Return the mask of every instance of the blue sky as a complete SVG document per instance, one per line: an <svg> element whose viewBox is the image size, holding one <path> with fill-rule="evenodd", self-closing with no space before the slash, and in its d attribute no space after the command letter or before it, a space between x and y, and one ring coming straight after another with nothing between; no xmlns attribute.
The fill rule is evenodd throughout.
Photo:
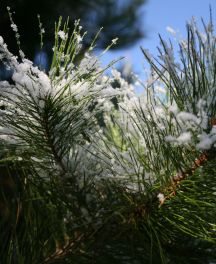
<svg viewBox="0 0 216 264"><path fill-rule="evenodd" d="M142 78L144 73L144 69L147 65L142 54L140 50L140 45L144 48L149 50L151 54L156 55L157 53L156 48L159 43L159 39L158 34L159 32L166 41L173 36L169 34L166 29L168 25L181 34L181 36L186 37L186 32L185 27L186 21L190 21L193 15L199 22L202 17L207 23L209 20L209 7L211 4L213 16L213 21L216 28L216 0L148 0L146 4L143 7L143 18L142 25L146 34L145 38L141 40L133 46L127 49L110 52L104 55L102 62L104 66L114 59L123 56L128 60L130 60L134 71Z"/></svg>

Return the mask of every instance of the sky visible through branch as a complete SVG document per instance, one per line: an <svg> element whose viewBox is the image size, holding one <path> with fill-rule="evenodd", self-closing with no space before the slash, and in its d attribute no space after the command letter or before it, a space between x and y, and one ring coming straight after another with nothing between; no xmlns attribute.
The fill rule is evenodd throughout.
<svg viewBox="0 0 216 264"><path fill-rule="evenodd" d="M172 34L168 31L175 30L177 38L186 38L186 22L191 20L192 17L195 17L197 21L200 29L201 27L201 18L203 18L206 23L209 21L209 8L211 5L213 17L213 24L216 19L216 0L180 0L182 1L174 0L166 0L162 1L154 0L149 0L143 7L143 25L139 25L142 27L143 26L146 33L146 37L131 47L125 49L114 51L110 51L105 54L102 59L102 63L105 65L118 57L125 56L125 62L131 62L131 65L136 74L142 79L146 78L145 77L144 69L147 67L147 62L144 61L144 57L140 49L140 46L149 51L152 55L157 55L157 47L159 44L159 34L167 41L170 37L174 41Z"/></svg>

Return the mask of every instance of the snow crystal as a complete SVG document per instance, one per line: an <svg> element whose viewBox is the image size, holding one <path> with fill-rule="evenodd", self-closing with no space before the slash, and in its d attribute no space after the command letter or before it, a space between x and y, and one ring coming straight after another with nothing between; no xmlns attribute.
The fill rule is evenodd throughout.
<svg viewBox="0 0 216 264"><path fill-rule="evenodd" d="M0 36L0 45L3 45L4 43L4 41L2 36Z"/></svg>
<svg viewBox="0 0 216 264"><path fill-rule="evenodd" d="M58 35L62 40L66 40L68 35L63 31L60 30L58 33Z"/></svg>
<svg viewBox="0 0 216 264"><path fill-rule="evenodd" d="M182 145L190 143L192 138L191 132L184 132L180 134L177 138L171 135L165 136L165 141L168 142L173 143L184 144Z"/></svg>
<svg viewBox="0 0 216 264"><path fill-rule="evenodd" d="M88 53L85 53L85 55L83 59L81 61L79 65L78 69L80 76L84 74L89 74L89 72L97 71L100 67L100 63L98 59L96 57L92 56Z"/></svg>
<svg viewBox="0 0 216 264"><path fill-rule="evenodd" d="M212 139L208 136L210 135L205 134L201 134L203 135L200 135L200 141L196 146L197 149L202 150L206 150L210 149L213 143Z"/></svg>
<svg viewBox="0 0 216 264"><path fill-rule="evenodd" d="M177 141L181 144L186 144L190 142L191 140L191 133L189 132L183 132L177 139Z"/></svg>
<svg viewBox="0 0 216 264"><path fill-rule="evenodd" d="M31 94L33 96L37 99L41 98L42 97L44 98L47 94L52 92L50 79L49 78L44 72L40 71L37 67L33 67L31 61L24 59L23 62L17 65L12 76L12 78L16 85L23 87L23 89L28 90Z"/></svg>
<svg viewBox="0 0 216 264"><path fill-rule="evenodd" d="M170 104L169 111L175 115L177 115L179 111L178 108L177 104L175 103L174 102L171 106Z"/></svg>
<svg viewBox="0 0 216 264"><path fill-rule="evenodd" d="M41 85L43 88L45 93L47 93L51 92L51 85L49 77L43 72L41 70L38 74L39 79L38 80Z"/></svg>
<svg viewBox="0 0 216 264"><path fill-rule="evenodd" d="M17 25L13 23L12 25L11 23L11 28L12 28L14 32L18 32L18 30Z"/></svg>
<svg viewBox="0 0 216 264"><path fill-rule="evenodd" d="M181 120L186 122L187 121L192 121L196 123L200 122L199 121L198 119L194 114L182 111L183 112L178 113L177 118Z"/></svg>
<svg viewBox="0 0 216 264"><path fill-rule="evenodd" d="M186 50L188 45L188 42L185 40L181 40L180 43L181 47Z"/></svg>
<svg viewBox="0 0 216 264"><path fill-rule="evenodd" d="M115 80L116 79L120 79L121 78L121 74L118 70L114 69L113 70L112 68L111 73Z"/></svg>
<svg viewBox="0 0 216 264"><path fill-rule="evenodd" d="M216 141L216 128L214 125L213 127L209 134L204 133L198 136L200 141L196 146L197 149L203 150L207 150L211 148L212 146Z"/></svg>
<svg viewBox="0 0 216 264"><path fill-rule="evenodd" d="M207 35L204 33L199 32L199 35L204 43L207 41Z"/></svg>
<svg viewBox="0 0 216 264"><path fill-rule="evenodd" d="M176 32L172 27L168 26L166 28L167 32L171 33L172 35L176 35Z"/></svg>
<svg viewBox="0 0 216 264"><path fill-rule="evenodd" d="M161 107L155 107L155 112L158 117L164 116L164 109Z"/></svg>
<svg viewBox="0 0 216 264"><path fill-rule="evenodd" d="M197 104L197 109L199 109L199 110L204 108L206 105L206 101L202 99L199 99L198 103Z"/></svg>
<svg viewBox="0 0 216 264"><path fill-rule="evenodd" d="M158 198L160 203L162 204L165 200L165 198L164 194L160 193L157 195L157 199Z"/></svg>
<svg viewBox="0 0 216 264"><path fill-rule="evenodd" d="M78 44L82 42L83 38L79 35L76 35L76 39Z"/></svg>
<svg viewBox="0 0 216 264"><path fill-rule="evenodd" d="M176 140L176 138L170 135L166 136L165 137L165 141L170 142L175 142Z"/></svg>
<svg viewBox="0 0 216 264"><path fill-rule="evenodd" d="M25 55L23 51L21 50L19 50L20 57L24 59L25 57Z"/></svg>
<svg viewBox="0 0 216 264"><path fill-rule="evenodd" d="M112 44L116 45L116 44L118 40L118 38L114 38L113 40L112 38Z"/></svg>

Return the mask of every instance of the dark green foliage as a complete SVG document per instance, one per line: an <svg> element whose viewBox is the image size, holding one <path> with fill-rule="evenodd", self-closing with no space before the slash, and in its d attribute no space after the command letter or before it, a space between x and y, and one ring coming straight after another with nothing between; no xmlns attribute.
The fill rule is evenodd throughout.
<svg viewBox="0 0 216 264"><path fill-rule="evenodd" d="M93 263L98 264L120 263L181 264L210 264L216 261L215 245L216 241L216 170L215 143L216 139L215 124L215 41L212 24L206 30L207 42L202 42L194 25L188 26L188 42L181 55L182 67L174 63L170 49L162 39L161 60L153 61L144 50L145 55L157 76L165 87L167 94L165 99L157 97L154 91L154 81L148 88L143 102L138 98L124 92L117 94L117 100L113 100L111 94L123 88L130 88L118 75L109 83L109 78L102 76L103 70L96 67L97 62L89 53L84 64L85 67L73 63L78 52L77 37L80 37L79 26L68 39L57 36L61 26L61 18L56 28L54 55L49 76L24 59L21 64L10 54L2 40L0 44L4 57L15 72L13 79L14 83L1 82L1 121L0 139L1 147L0 240L1 245L0 254L2 263L37 264ZM178 136L190 131L191 136L189 141L180 141ZM169 109L173 100L178 105L177 114ZM202 136L212 144L201 144L207 148L202 149L198 143L202 140ZM180 120L179 112L185 116L192 116L192 120ZM65 34L69 32L67 21L63 28ZM105 101L108 105L109 112L106 107L98 107ZM167 136L173 136L175 142L167 140ZM203 109L200 105L200 98L205 104ZM99 122L104 122L106 126L100 127ZM195 40L201 45L195 46Z"/></svg>
<svg viewBox="0 0 216 264"><path fill-rule="evenodd" d="M14 20L18 26L21 37L21 45L28 58L34 58L35 52L39 50L40 42L37 14L40 14L42 22L46 32L46 36L44 42L44 50L50 53L53 45L54 29L54 24L61 15L65 20L68 16L72 22L76 19L81 19L81 23L83 27L84 31L88 31L88 37L83 44L84 44L84 49L89 46L92 38L92 37L103 25L104 29L97 46L102 49L109 45L112 39L118 37L119 41L116 48L124 47L132 44L143 37L143 28L140 27L141 19L140 7L147 1L143 0L137 0L133 1L129 0L125 1L121 1L107 0L109 1L97 0L92 1L86 0L79 1L75 0L40 0L36 1L22 0L11 0L7 1L3 0L1 3L0 35L4 38L10 49L13 52L17 51L16 45L13 32L9 31L10 23L6 8L7 6L11 7L11 11L15 11ZM71 29L73 26L71 23L70 25Z"/></svg>

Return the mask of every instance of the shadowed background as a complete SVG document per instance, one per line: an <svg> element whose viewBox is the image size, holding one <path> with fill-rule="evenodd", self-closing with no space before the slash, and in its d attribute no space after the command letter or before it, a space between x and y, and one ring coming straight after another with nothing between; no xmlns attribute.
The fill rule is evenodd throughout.
<svg viewBox="0 0 216 264"><path fill-rule="evenodd" d="M0 16L1 14L0 25L0 35L2 35L12 52L17 54L17 47L14 32L10 28L10 22L6 6L11 7L11 12L13 12L13 18L18 27L21 38L21 47L29 59L34 59L36 54L39 52L40 42L39 30L37 14L40 14L42 23L45 30L44 46L44 50L48 55L49 63L51 59L51 49L53 45L54 33L54 25L55 21L58 21L59 16L63 16L65 20L68 16L70 19L70 27L73 28L73 21L80 18L84 31L88 31L88 35L84 41L84 50L89 45L92 38L102 25L104 29L101 34L97 45L98 48L103 49L112 42L110 41L118 36L119 39L118 44L113 48L125 48L135 43L139 40L144 37L144 29L142 21L142 15L141 8L146 1L146 0L117 0L95 0L91 1L87 0L39 0L35 1L23 0L3 0L1 3Z"/></svg>

